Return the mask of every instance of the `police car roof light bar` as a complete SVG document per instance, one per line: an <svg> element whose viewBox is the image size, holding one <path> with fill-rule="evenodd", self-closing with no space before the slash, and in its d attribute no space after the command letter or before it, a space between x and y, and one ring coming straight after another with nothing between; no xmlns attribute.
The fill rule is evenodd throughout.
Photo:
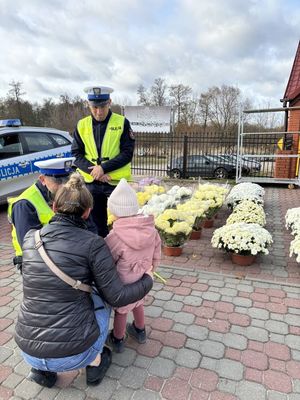
<svg viewBox="0 0 300 400"><path fill-rule="evenodd" d="M3 127L18 127L22 125L22 124L20 119L8 119L4 120L0 120L0 128Z"/></svg>

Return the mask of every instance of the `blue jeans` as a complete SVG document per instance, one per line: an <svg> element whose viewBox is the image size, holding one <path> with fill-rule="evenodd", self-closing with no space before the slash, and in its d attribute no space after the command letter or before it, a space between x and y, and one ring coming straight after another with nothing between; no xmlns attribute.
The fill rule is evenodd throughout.
<svg viewBox="0 0 300 400"><path fill-rule="evenodd" d="M94 361L98 354L102 352L108 332L111 307L104 303L100 296L97 294L91 294L94 303L95 313L100 332L99 336L95 343L87 350L82 353L72 356L60 358L47 358L43 359L34 357L22 352L25 361L34 368L40 370L54 372L62 372L76 370L87 366ZM101 308L97 310L98 306Z"/></svg>

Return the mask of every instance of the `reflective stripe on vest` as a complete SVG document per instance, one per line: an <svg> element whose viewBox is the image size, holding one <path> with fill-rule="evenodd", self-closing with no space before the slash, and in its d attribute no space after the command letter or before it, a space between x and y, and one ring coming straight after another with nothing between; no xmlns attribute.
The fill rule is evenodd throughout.
<svg viewBox="0 0 300 400"><path fill-rule="evenodd" d="M112 113L107 125L101 148L101 158L105 158L114 159L120 152L120 139L124 129L125 117L121 115ZM85 148L85 158L96 166L97 160L99 156L96 145L93 133L92 118L93 117L89 116L82 119L78 122L77 129ZM131 180L131 164L129 163L124 166L116 170L109 172L108 174L111 178L110 184L116 185L121 178ZM81 173L86 183L90 183L94 180L91 175L77 168L77 171ZM104 164L105 160L101 163Z"/></svg>
<svg viewBox="0 0 300 400"><path fill-rule="evenodd" d="M37 186L34 184L27 189L17 197L8 199L8 214L10 221L12 218L12 209L14 205L17 202L21 200L26 200L30 202L36 210L40 222L43 226L48 223L54 214L54 213L45 200ZM12 224L13 228L12 229L12 240L13 246L15 250L16 256L22 256L22 249L17 237L15 226Z"/></svg>

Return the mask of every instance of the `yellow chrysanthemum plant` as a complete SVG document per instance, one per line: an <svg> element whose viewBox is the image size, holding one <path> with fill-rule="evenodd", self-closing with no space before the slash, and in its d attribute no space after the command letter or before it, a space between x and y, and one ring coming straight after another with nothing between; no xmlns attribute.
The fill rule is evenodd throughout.
<svg viewBox="0 0 300 400"><path fill-rule="evenodd" d="M150 199L152 196L152 194L148 192L137 192L137 197L138 203L140 207L144 206Z"/></svg>
<svg viewBox="0 0 300 400"><path fill-rule="evenodd" d="M196 231L200 231L201 230L203 221L206 217L206 213L208 210L210 203L211 202L204 201L200 201L193 199L190 200L185 202L185 203L177 205L177 210L184 212L185 214L191 218L191 222L193 220L192 230Z"/></svg>
<svg viewBox="0 0 300 400"><path fill-rule="evenodd" d="M141 185L141 190L137 192L137 196L138 202L140 207L144 206L152 197L154 195L158 195L166 192L164 186L157 184L149 184L147 185Z"/></svg>
<svg viewBox="0 0 300 400"><path fill-rule="evenodd" d="M199 185L198 189L194 192L193 199L200 201L205 201L209 202L209 206L206 212L206 218L211 219L218 211L222 206L225 198L228 192L228 188L221 186L214 185L208 184Z"/></svg>
<svg viewBox="0 0 300 400"><path fill-rule="evenodd" d="M162 241L165 246L174 247L181 247L188 239L191 232L194 221L194 217L193 217L185 212L174 209L167 209L155 219L155 224L158 231L160 235Z"/></svg>
<svg viewBox="0 0 300 400"><path fill-rule="evenodd" d="M111 213L107 207L107 218L108 216L107 221L108 229L110 230L112 227L113 223L117 218L112 214Z"/></svg>

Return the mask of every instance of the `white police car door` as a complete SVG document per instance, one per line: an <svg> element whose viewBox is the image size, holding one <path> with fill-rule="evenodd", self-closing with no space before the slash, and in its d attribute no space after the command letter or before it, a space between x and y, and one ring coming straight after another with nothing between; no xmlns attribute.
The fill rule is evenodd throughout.
<svg viewBox="0 0 300 400"><path fill-rule="evenodd" d="M35 181L38 176L38 169L34 166L34 162L56 157L69 157L71 154L71 141L62 134L50 132L35 132L26 131L26 128L21 130L12 130L9 132L4 132L0 134L0 204L5 202L7 197L13 196L19 193L31 185Z"/></svg>
<svg viewBox="0 0 300 400"><path fill-rule="evenodd" d="M30 163L29 155L24 155L22 144L20 140L18 132L10 132L0 136L0 170L1 192L1 197L9 192L14 193L23 188L22 180L27 176L28 177L32 172L31 161Z"/></svg>
<svg viewBox="0 0 300 400"><path fill-rule="evenodd" d="M60 134L52 132L37 132L23 131L20 137L25 153L30 154L31 168L33 173L38 173L38 168L33 164L37 161L40 161L57 157L71 157L71 143L67 138Z"/></svg>

